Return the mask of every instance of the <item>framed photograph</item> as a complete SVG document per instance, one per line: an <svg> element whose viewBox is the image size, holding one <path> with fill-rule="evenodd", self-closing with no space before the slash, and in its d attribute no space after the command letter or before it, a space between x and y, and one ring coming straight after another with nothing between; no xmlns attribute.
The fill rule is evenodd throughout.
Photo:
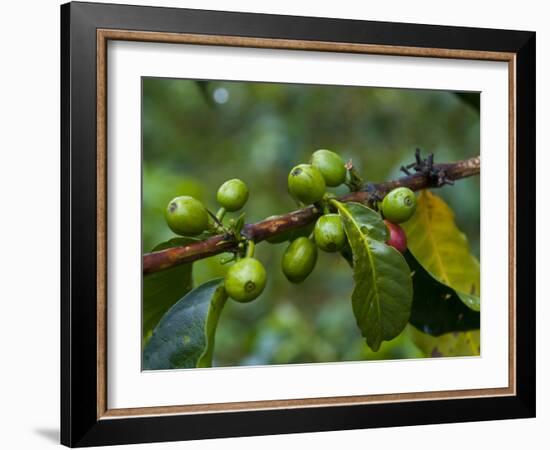
<svg viewBox="0 0 550 450"><path fill-rule="evenodd" d="M535 417L535 32L85 3L71 3L61 6L62 215L61 442L70 447Z"/></svg>

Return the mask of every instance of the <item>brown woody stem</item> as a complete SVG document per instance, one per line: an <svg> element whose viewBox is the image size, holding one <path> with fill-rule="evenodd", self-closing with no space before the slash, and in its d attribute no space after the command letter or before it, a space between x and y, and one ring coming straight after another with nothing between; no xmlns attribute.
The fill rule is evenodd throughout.
<svg viewBox="0 0 550 450"><path fill-rule="evenodd" d="M149 274L181 264L191 262L225 252L236 251L238 243L229 236L217 235L206 240L143 255L143 274ZM257 243L285 232L303 227L311 223L321 215L321 211L313 205L287 214L252 224L247 224L243 227L242 234L247 238ZM418 172L396 180L379 183L370 183L364 186L362 190L355 192L351 192L338 198L342 202L357 202L365 204L381 198L394 188L404 186L414 191L441 186L433 176ZM453 163L433 165L434 171L444 172L446 179L452 181L480 174L480 156Z"/></svg>

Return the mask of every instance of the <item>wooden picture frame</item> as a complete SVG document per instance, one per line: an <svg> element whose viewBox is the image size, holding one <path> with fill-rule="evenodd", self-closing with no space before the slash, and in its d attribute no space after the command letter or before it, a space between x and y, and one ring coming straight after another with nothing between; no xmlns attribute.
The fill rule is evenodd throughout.
<svg viewBox="0 0 550 450"><path fill-rule="evenodd" d="M61 7L61 142L62 260L61 301L61 442L69 446L84 446L302 432L530 417L535 415L535 177L535 33L530 32L253 14L85 3L69 3ZM107 45L108 40L136 41L315 51L484 60L508 62L509 71L509 243L509 384L507 388L262 401L122 409L110 409L107 404L106 346L107 338L106 278L107 268L106 191L107 169L106 159L107 133L106 101Z"/></svg>

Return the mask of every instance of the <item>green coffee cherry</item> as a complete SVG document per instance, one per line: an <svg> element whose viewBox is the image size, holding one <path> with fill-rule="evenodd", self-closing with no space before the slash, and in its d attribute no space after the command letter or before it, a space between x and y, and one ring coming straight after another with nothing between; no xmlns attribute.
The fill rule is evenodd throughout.
<svg viewBox="0 0 550 450"><path fill-rule="evenodd" d="M400 187L393 190L386 195L383 200L381 209L385 219L393 223L401 223L410 219L415 212L417 203L415 195L413 191L406 187Z"/></svg>
<svg viewBox="0 0 550 450"><path fill-rule="evenodd" d="M245 303L253 300L261 294L265 287L267 277L265 268L257 259L250 257L245 257L234 264L229 268L225 276L225 288L228 295L236 301Z"/></svg>
<svg viewBox="0 0 550 450"><path fill-rule="evenodd" d="M200 201L190 196L179 196L170 201L165 211L165 218L168 225L174 233L184 236L191 236L200 234L208 227L209 221L209 215L206 209Z"/></svg>
<svg viewBox="0 0 550 450"><path fill-rule="evenodd" d="M288 190L293 197L305 204L310 204L318 201L322 199L324 195L326 186L325 181L320 171L316 168L308 164L300 164L291 170L288 177Z"/></svg>
<svg viewBox="0 0 550 450"><path fill-rule="evenodd" d="M344 182L346 177L346 168L343 159L336 153L325 149L321 149L314 152L311 159L311 165L317 168L321 173L327 186L333 187L338 186Z"/></svg>
<svg viewBox="0 0 550 450"><path fill-rule="evenodd" d="M322 216L318 219L314 229L315 242L319 248L327 252L334 252L339 251L345 246L345 234L341 218L338 214L327 214Z"/></svg>
<svg viewBox="0 0 550 450"><path fill-rule="evenodd" d="M282 270L287 279L293 283L299 283L305 280L313 270L316 264L317 258L317 249L314 243L306 237L299 237L290 243L283 255L282 262Z"/></svg>
<svg viewBox="0 0 550 450"><path fill-rule="evenodd" d="M239 211L247 202L249 195L249 191L247 186L241 179L232 179L223 183L217 191L217 200L219 204L229 212Z"/></svg>

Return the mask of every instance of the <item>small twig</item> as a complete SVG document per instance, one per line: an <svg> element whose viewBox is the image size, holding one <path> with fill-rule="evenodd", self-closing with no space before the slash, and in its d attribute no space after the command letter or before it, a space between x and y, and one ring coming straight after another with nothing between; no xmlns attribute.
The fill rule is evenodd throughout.
<svg viewBox="0 0 550 450"><path fill-rule="evenodd" d="M416 162L405 166L401 166L400 170L409 176L412 174L409 169L414 169L415 173L421 173L425 176L431 178L432 180L436 180L436 187L440 187L447 184L452 185L454 184L453 180L448 177L446 170L442 165L438 166L434 165L434 154L432 153L428 154L427 158L423 159L421 157L421 153L418 147L415 152L415 158Z"/></svg>

